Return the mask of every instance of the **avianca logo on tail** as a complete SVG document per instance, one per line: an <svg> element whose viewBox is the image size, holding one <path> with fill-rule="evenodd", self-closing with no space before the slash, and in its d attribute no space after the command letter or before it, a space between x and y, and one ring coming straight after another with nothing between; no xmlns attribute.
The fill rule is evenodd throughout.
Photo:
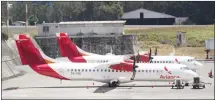
<svg viewBox="0 0 215 100"><path fill-rule="evenodd" d="M171 71L169 71L166 67L165 65L164 69L167 73L172 74Z"/></svg>

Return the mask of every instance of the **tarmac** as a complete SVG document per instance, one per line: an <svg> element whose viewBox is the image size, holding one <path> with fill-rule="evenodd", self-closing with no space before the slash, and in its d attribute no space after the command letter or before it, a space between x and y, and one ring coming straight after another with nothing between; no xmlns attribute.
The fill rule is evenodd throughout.
<svg viewBox="0 0 215 100"><path fill-rule="evenodd" d="M62 81L52 78L44 76L37 74L27 74L8 80L2 81L2 99L214 99L214 78L209 78L208 75L209 71L212 69L214 75L214 62L202 61L201 62L205 66L197 72L204 77L204 81L213 84L206 84L206 88L202 89L192 89L191 85L186 87L183 89L171 89L171 85L167 82L147 82L147 81L127 83L128 84L122 84L118 87L112 88L108 87L107 84L91 81L68 81L64 80Z"/></svg>

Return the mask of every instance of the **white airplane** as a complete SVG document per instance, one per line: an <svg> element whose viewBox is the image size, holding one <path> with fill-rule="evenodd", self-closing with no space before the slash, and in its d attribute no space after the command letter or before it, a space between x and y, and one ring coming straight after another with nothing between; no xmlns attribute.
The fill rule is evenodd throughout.
<svg viewBox="0 0 215 100"><path fill-rule="evenodd" d="M111 86L117 86L122 83L126 83L136 81L174 81L176 77L177 78L181 78L184 82L188 82L192 80L193 78L194 77L199 76L198 74L189 69L186 65L178 64L159 64L139 63L135 64L135 58L132 65L132 63L123 62L123 59L120 63L118 59L118 61L114 61L105 63L78 63L66 62L62 62L47 64L47 61L43 59L42 55L41 55L39 50L33 45L32 44L30 39L28 38L23 37L22 35L18 35L15 39L16 39L16 45L18 49L19 54L23 61L21 62L24 62L30 66L31 67L17 66L20 70L24 70L28 72L32 72L31 71L39 73L39 74L63 80L91 80L100 82L107 83Z"/></svg>
<svg viewBox="0 0 215 100"><path fill-rule="evenodd" d="M89 53L81 49L73 43L67 34L68 33L56 33L58 43L62 57L68 57L69 60L73 62L82 62L86 63L91 62L108 62L113 60L120 59L124 57L128 59L134 59L134 56L132 55L100 55L92 53ZM197 61L192 57L188 56L151 56L151 48L148 56L146 53L138 54L140 53L138 53L134 55L138 58L137 61L139 62L146 63L144 62L157 63L179 63L187 65L189 68L195 71L203 66L204 65Z"/></svg>

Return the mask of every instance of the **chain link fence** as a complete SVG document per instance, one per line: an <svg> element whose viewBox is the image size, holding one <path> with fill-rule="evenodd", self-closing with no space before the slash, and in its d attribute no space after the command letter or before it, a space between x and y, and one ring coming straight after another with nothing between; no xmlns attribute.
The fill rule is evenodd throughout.
<svg viewBox="0 0 215 100"><path fill-rule="evenodd" d="M94 35L96 36L90 35L92 36L70 36L71 40L79 47L85 51L94 53L104 55L111 52L116 55L131 54L135 53L134 52L134 47L136 44L136 36L132 35ZM35 39L40 46L40 47L44 52L47 56L54 58L61 57L59 49L57 42L57 40L55 36L47 37L36 36Z"/></svg>

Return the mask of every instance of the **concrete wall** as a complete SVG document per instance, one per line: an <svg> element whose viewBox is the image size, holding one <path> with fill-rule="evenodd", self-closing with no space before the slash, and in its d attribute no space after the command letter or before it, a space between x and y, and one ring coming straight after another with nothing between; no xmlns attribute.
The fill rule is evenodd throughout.
<svg viewBox="0 0 215 100"><path fill-rule="evenodd" d="M136 41L136 36L132 35L95 35L91 36L70 36L70 37L75 44L79 47L85 51L103 55L105 55L111 51L110 47L111 47L113 51L112 51L115 55L132 54L134 53L133 45L136 45L137 39ZM54 58L61 57L59 49L56 38L56 36L45 37L41 37L37 36L39 37L35 37L35 39L40 47L44 52L47 56Z"/></svg>
<svg viewBox="0 0 215 100"><path fill-rule="evenodd" d="M124 30L124 25L125 21L79 21L81 22L77 21L79 22L69 22L51 23L44 23L40 26L39 27L39 36L56 36L54 35L58 32L65 32L69 34L67 35L77 35L81 33L84 35L91 35L95 33L95 34L100 35L106 35L113 34L113 33L118 35L122 35ZM43 27L47 27L48 26L49 28L49 32L44 32Z"/></svg>
<svg viewBox="0 0 215 100"><path fill-rule="evenodd" d="M2 79L3 81L7 79L12 78L19 75L20 75L24 74L15 69L15 66L20 65L21 65L21 63L18 53L16 49L15 41L13 40L9 40L7 41L1 41L2 43L2 60L1 58L2 66Z"/></svg>

